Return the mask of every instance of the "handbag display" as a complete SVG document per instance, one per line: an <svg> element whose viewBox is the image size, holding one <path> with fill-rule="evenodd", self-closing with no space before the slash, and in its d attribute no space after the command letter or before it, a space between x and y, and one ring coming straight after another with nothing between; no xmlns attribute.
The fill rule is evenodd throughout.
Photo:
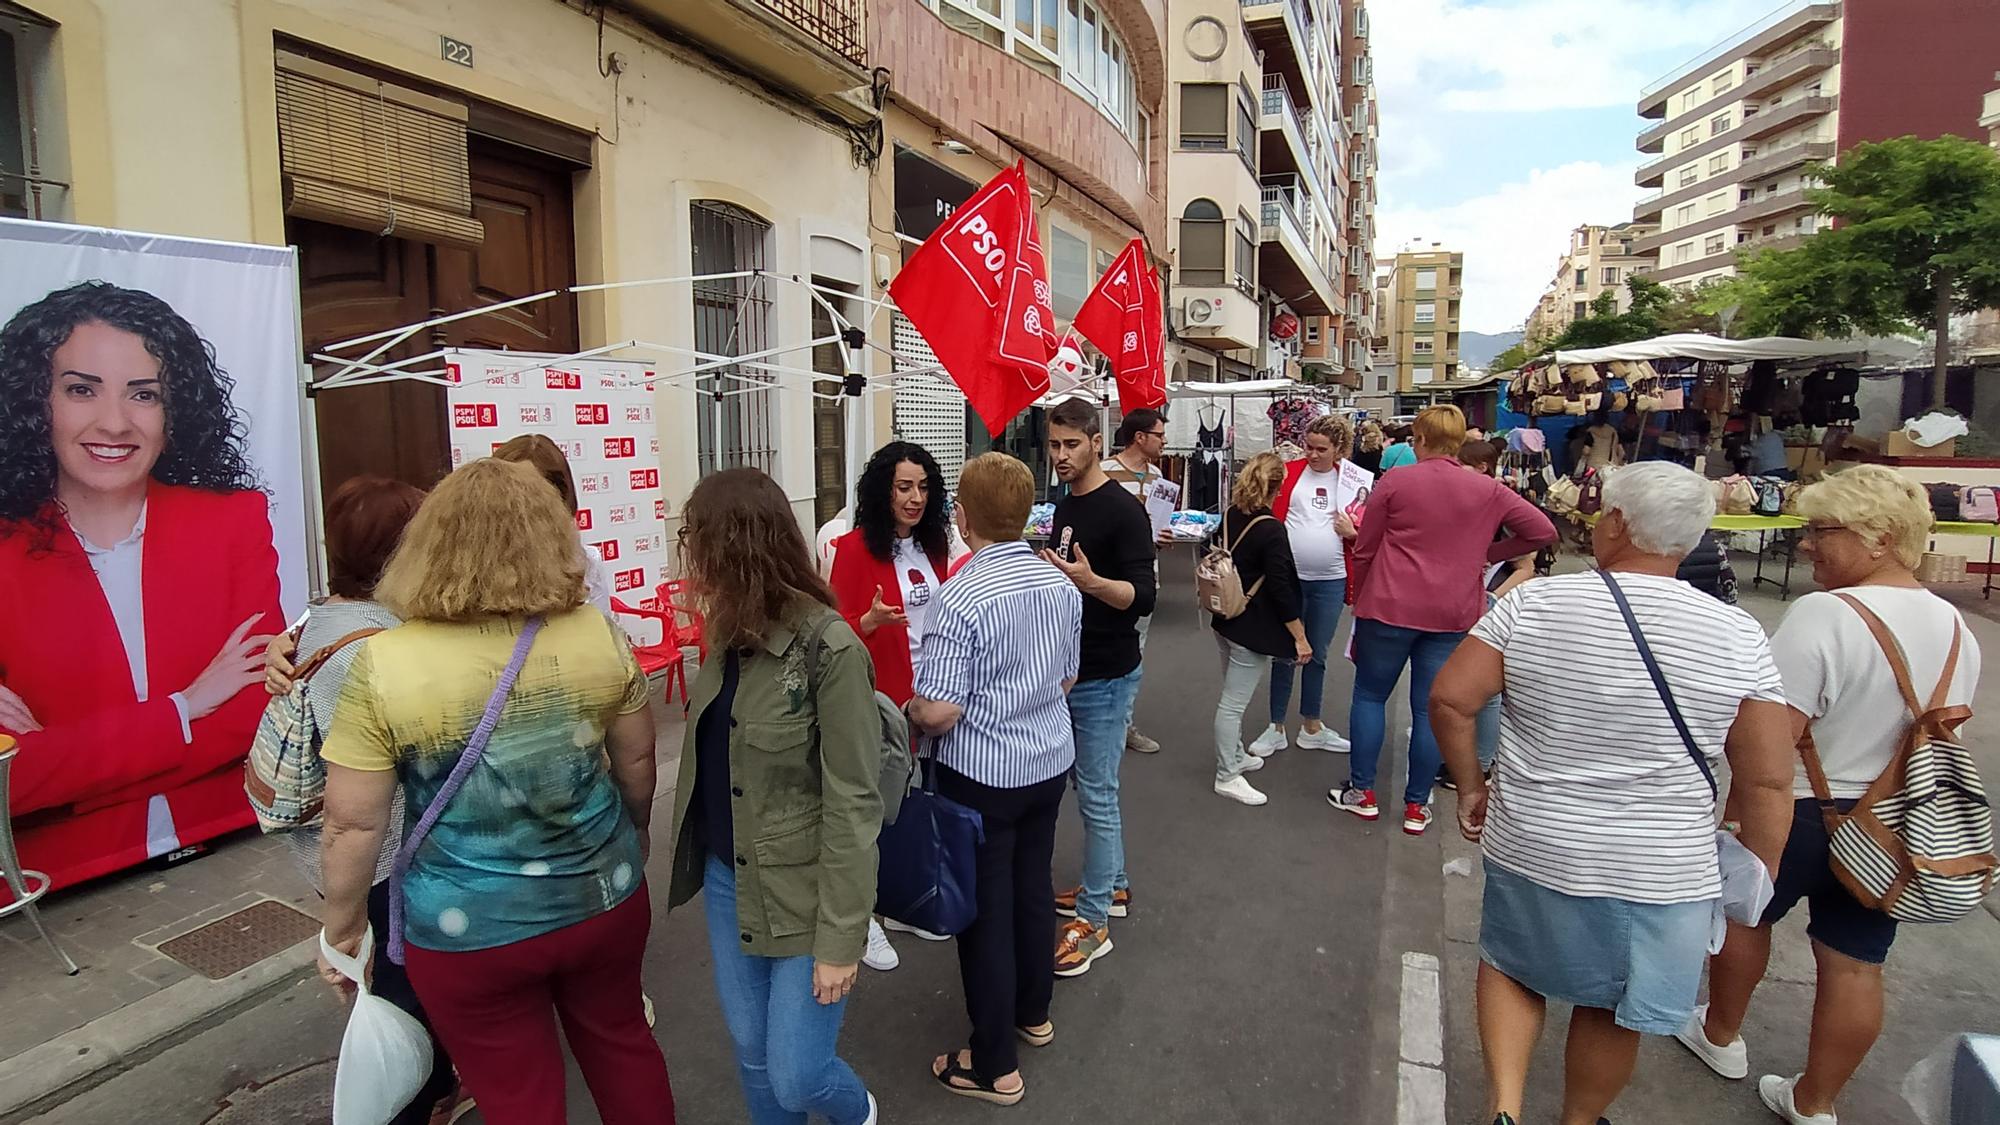
<svg viewBox="0 0 2000 1125"><path fill-rule="evenodd" d="M1974 912L1994 886L2000 859L1996 859L1991 807L1971 752L1962 744L1957 730L1971 715L1969 707L1945 705L1964 640L1964 626L1958 625L1939 681L1927 704L1917 698L1907 660L1886 624L1860 600L1844 592L1836 595L1862 617L1889 663L1913 722L1891 763L1846 814L1838 811L1809 728L1798 747L1829 833L1829 860L1836 877L1861 903L1904 923L1953 922Z"/></svg>
<svg viewBox="0 0 2000 1125"><path fill-rule="evenodd" d="M402 884L422 843L482 758L486 747L534 640L544 625L544 618L538 615L528 618L518 639L509 662L503 670L478 723L450 774L422 815L408 831L396 854L390 878L389 958L394 964L404 965L403 919L405 896Z"/></svg>
<svg viewBox="0 0 2000 1125"><path fill-rule="evenodd" d="M1716 831L1719 870L1723 877L1723 892L1719 903L1722 914L1729 920L1748 926L1757 926L1776 891L1767 867L1729 831ZM1712 800L1719 801L1719 787L1710 764L1694 740L1623 591L1610 573L1601 569L1596 572L1614 599L1659 697L1684 746L1710 788ZM1710 953L1720 952L1721 940L1711 940Z"/></svg>
<svg viewBox="0 0 2000 1125"><path fill-rule="evenodd" d="M896 823L884 827L878 839L877 913L935 934L958 935L970 927L977 915L977 849L984 839L983 820L978 812L936 793L935 762L926 756L922 766L923 784L905 797Z"/></svg>

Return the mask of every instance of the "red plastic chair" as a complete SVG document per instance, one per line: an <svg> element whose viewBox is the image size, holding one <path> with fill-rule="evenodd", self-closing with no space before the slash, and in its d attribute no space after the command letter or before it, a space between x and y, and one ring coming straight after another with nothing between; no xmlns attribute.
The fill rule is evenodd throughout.
<svg viewBox="0 0 2000 1125"><path fill-rule="evenodd" d="M657 644L643 645L634 640L633 651L643 675L649 679L656 674L665 673L666 699L671 700L675 685L679 684L685 702L687 695L683 650L677 640L677 632L672 613L666 610L632 606L614 597L611 604L617 614L658 622L663 637Z"/></svg>

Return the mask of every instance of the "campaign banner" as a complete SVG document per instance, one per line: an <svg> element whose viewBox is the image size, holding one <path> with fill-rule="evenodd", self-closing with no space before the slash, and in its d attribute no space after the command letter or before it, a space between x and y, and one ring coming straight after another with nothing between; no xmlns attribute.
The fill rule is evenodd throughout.
<svg viewBox="0 0 2000 1125"><path fill-rule="evenodd" d="M668 505L661 488L660 453L651 365L639 361L598 360L564 361L528 353L454 349L445 355L452 467L492 454L504 442L523 433L541 434L552 440L568 459L577 491L576 523L582 542L597 549L613 575L613 595L628 604L657 608L656 588L668 578L666 523Z"/></svg>
<svg viewBox="0 0 2000 1125"><path fill-rule="evenodd" d="M0 541L0 745L15 745L10 809L21 862L65 887L152 859L192 855L207 841L255 822L244 792L242 764L268 699L254 665L264 646L303 607L309 591L298 284L293 250L49 223L0 219Z"/></svg>

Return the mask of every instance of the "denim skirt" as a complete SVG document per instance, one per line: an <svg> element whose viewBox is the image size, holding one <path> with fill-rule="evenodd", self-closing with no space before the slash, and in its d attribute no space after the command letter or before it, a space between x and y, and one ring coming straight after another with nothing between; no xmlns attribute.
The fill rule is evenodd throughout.
<svg viewBox="0 0 2000 1125"><path fill-rule="evenodd" d="M1616 898L1572 896L1548 888L1488 861L1484 864L1485 878L1480 944L1483 961L1531 991L1551 1000L1612 1011L1619 1026L1647 1034L1670 1035L1682 1029L1696 1005L1714 910L1713 900L1672 904L1641 903Z"/></svg>

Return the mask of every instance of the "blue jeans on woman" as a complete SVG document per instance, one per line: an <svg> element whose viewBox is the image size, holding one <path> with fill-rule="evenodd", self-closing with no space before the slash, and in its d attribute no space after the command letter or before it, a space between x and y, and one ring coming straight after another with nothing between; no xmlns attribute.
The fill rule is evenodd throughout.
<svg viewBox="0 0 2000 1125"><path fill-rule="evenodd" d="M710 854L706 866L703 892L718 994L735 1052L752 1125L807 1125L808 1114L818 1114L834 1125L859 1125L867 1119L870 1104L864 1083L835 1052L846 1001L823 1006L813 997L813 957L768 958L746 954L740 950L735 873L729 864Z"/></svg>
<svg viewBox="0 0 2000 1125"><path fill-rule="evenodd" d="M1405 804L1428 804L1440 765L1440 753L1429 721L1428 701L1436 675L1465 636L1464 632L1428 632L1385 624L1371 619L1356 618L1354 642L1356 669L1350 716L1350 785L1360 789L1375 790L1378 764L1385 738L1386 704L1407 664L1411 672L1410 699L1413 718Z"/></svg>
<svg viewBox="0 0 2000 1125"><path fill-rule="evenodd" d="M1324 680L1328 655L1345 600L1346 578L1300 581L1303 605L1302 618L1306 637L1312 648L1312 657L1304 673L1300 699L1300 714L1304 719L1317 720L1321 718ZM1269 696L1272 725L1283 726L1290 706L1296 660L1274 656Z"/></svg>

